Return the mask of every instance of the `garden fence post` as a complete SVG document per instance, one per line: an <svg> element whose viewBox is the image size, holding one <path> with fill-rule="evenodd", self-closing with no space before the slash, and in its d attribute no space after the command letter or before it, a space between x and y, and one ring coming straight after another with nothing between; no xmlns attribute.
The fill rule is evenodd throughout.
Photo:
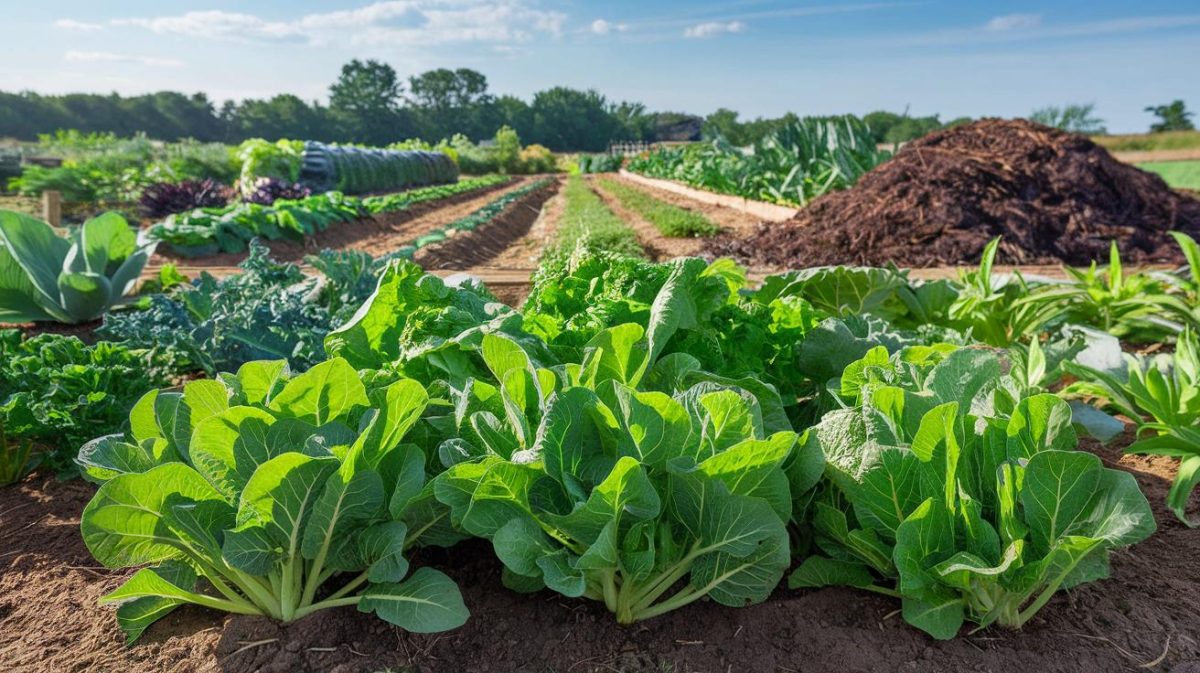
<svg viewBox="0 0 1200 673"><path fill-rule="evenodd" d="M61 223L62 200L60 191L51 190L43 191L42 199L43 220L55 227L59 227Z"/></svg>

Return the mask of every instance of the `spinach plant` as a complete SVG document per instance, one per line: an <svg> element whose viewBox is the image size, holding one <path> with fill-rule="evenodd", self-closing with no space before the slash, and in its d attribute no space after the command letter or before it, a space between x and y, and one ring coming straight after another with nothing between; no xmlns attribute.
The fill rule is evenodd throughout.
<svg viewBox="0 0 1200 673"><path fill-rule="evenodd" d="M1077 441L1068 404L1051 394L1022 395L1020 386L1001 374L1001 362L993 353L976 349L938 350L908 349L889 357L879 349L847 368L842 389L852 402L847 408L827 414L802 440L820 447L827 461L828 486L814 503L812 520L818 545L825 555L808 558L789 579L792 588L850 584L900 598L905 620L941 640L955 637L964 622L1020 628L1059 591L1109 575L1109 551L1143 540L1155 530L1152 513L1131 474L1105 468L1094 454L1074 450Z"/></svg>
<svg viewBox="0 0 1200 673"><path fill-rule="evenodd" d="M189 382L181 393L159 390L146 394L131 411L129 434L100 437L82 448L77 460L87 477L102 484L82 515L82 534L91 553L108 568L146 566L102 600L119 604L118 621L132 640L176 606L189 603L240 614L263 615L288 622L325 608L353 605L410 631L427 632L456 628L468 617L456 586L447 576L427 567L410 574L404 551L414 544L456 541L426 481L424 452L401 440L422 414L428 401L424 386L406 379L369 394L355 370L341 358L323 363L298 376L290 376L285 361L248 362L233 376Z"/></svg>

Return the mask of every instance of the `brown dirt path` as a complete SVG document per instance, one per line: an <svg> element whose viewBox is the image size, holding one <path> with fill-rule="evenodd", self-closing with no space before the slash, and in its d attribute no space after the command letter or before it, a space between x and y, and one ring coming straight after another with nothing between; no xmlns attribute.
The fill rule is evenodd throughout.
<svg viewBox="0 0 1200 673"><path fill-rule="evenodd" d="M750 214L720 205L704 203L683 195L637 183L618 174L613 174L612 179L617 180L630 187L648 194L661 201L669 203L677 207L702 214L728 232L737 236L743 236L754 230L762 220Z"/></svg>
<svg viewBox="0 0 1200 673"><path fill-rule="evenodd" d="M655 226L635 211L623 206L615 196L603 189L594 176L587 176L587 184L600 198L605 205L634 231L650 259L657 261L665 261L673 258L699 255L704 246L704 238L670 238L663 236Z"/></svg>

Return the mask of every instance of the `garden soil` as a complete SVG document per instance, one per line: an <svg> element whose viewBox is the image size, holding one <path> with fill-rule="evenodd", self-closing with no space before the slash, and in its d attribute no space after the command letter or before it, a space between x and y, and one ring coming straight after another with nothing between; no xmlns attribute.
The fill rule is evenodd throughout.
<svg viewBox="0 0 1200 673"><path fill-rule="evenodd" d="M454 233L442 242L421 248L414 257L414 261L427 270L462 269L484 265L504 254L507 249L529 232L532 226L538 219L544 204L557 193L561 183L555 180L523 196L510 204L500 214L473 230Z"/></svg>
<svg viewBox="0 0 1200 673"><path fill-rule="evenodd" d="M1160 177L1120 162L1091 140L1024 120L987 119L934 133L903 147L894 158L864 175L855 187L817 199L788 222L763 224L747 238L725 237L709 240L707 254L729 255L755 265L792 268L842 264L882 265L891 262L906 268L977 263L987 242L1002 235L998 264L1083 264L1107 259L1110 241L1115 240L1126 262L1141 264L1183 261L1168 230L1177 229L1194 235L1200 231L1200 200L1170 189Z"/></svg>
<svg viewBox="0 0 1200 673"><path fill-rule="evenodd" d="M441 635L410 635L350 609L325 611L285 627L261 618L222 615L199 608L182 608L153 626L135 646L126 648L111 609L96 602L131 573L99 568L82 543L78 529L80 513L94 490L89 484L36 475L0 491L0 669L8 673L44 672L299 673L369 673L388 670L398 673L695 673L834 671L840 673L905 671L1022 673L1139 671L1189 673L1200 671L1200 535L1177 522L1163 504L1175 466L1169 458L1121 456L1120 449L1086 444L1110 465L1133 472L1153 505L1159 529L1148 541L1112 556L1113 577L1056 596L1019 634L995 627L939 642L906 625L891 599L844 589L797 591L780 589L767 603L738 610L702 602L638 625L620 628L601 605L548 593L518 595L501 587L499 566L486 543L467 543L449 550L425 550L412 561L443 568L461 584L472 618L464 628Z"/></svg>

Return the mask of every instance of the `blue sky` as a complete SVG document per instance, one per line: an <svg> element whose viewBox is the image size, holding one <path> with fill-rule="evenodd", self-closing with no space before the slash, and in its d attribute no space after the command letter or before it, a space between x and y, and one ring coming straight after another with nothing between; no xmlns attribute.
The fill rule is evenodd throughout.
<svg viewBox="0 0 1200 673"><path fill-rule="evenodd" d="M943 116L1020 116L1046 104L1093 101L1112 132L1145 131L1152 119L1142 108L1182 97L1192 109L1200 108L1200 4L1196 0L1078 1L1052 3L931 1L861 2L738 0L584 2L577 0L443 0L227 1L167 0L122 2L5 0L5 65L0 71L0 90L75 91L138 93L163 89L206 92L216 100L262 97L282 92L323 100L342 63L353 57L384 59L405 76L436 67L471 67L488 76L493 92L523 96L557 84L600 90L611 99L642 101L649 107L705 114L721 106L736 109L745 117L891 110Z"/></svg>

